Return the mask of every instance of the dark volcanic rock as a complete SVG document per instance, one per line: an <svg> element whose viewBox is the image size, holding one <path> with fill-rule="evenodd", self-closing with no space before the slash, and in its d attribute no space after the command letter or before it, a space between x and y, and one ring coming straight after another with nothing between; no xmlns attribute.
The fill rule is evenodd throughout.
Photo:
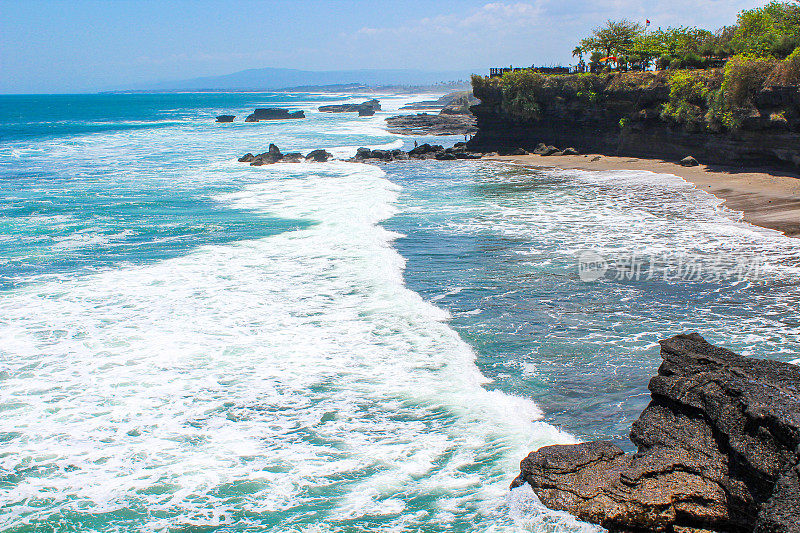
<svg viewBox="0 0 800 533"><path fill-rule="evenodd" d="M390 132L408 135L463 135L476 132L475 119L472 115L432 115L421 113L414 115L400 115L387 118L386 121Z"/></svg>
<svg viewBox="0 0 800 533"><path fill-rule="evenodd" d="M406 105L401 108L403 110L442 110L446 108L467 107L479 103L478 99L474 97L471 91L459 91L447 94L435 100L431 100L412 103ZM466 113L462 111L456 114L468 114L468 108Z"/></svg>
<svg viewBox="0 0 800 533"><path fill-rule="evenodd" d="M543 143L539 143L533 151L532 153L544 156L548 156L553 155L559 151L555 146L548 146Z"/></svg>
<svg viewBox="0 0 800 533"><path fill-rule="evenodd" d="M262 153L255 156L251 161L251 166L260 166L268 164L273 164L279 161L283 158L283 154L281 153L279 148L274 144L270 144L267 152Z"/></svg>
<svg viewBox="0 0 800 533"><path fill-rule="evenodd" d="M292 112L286 109L278 108L259 108L254 111L254 113L245 118L245 122L257 122L261 120L299 119L305 118L303 110Z"/></svg>
<svg viewBox="0 0 800 533"><path fill-rule="evenodd" d="M381 110L380 100L372 99L358 104L350 104L328 105L321 106L317 109L321 112L337 113L352 112L357 112L361 116L369 116L374 115L376 111Z"/></svg>
<svg viewBox="0 0 800 533"><path fill-rule="evenodd" d="M422 155L430 153L434 153L443 150L443 147L440 145L432 145L425 143L417 146L413 149L408 152L410 156Z"/></svg>
<svg viewBox="0 0 800 533"><path fill-rule="evenodd" d="M321 162L325 162L329 160L333 155L322 149L317 149L309 153L306 157L307 161Z"/></svg>
<svg viewBox="0 0 800 533"><path fill-rule="evenodd" d="M216 117L216 122L222 123L226 123L233 122L235 117L234 115L221 115Z"/></svg>
<svg viewBox="0 0 800 533"><path fill-rule="evenodd" d="M252 162L255 158L253 154L251 153L247 153L238 159L239 162Z"/></svg>
<svg viewBox="0 0 800 533"><path fill-rule="evenodd" d="M302 162L305 159L301 152L291 152L290 153L284 154L280 162L288 163Z"/></svg>
<svg viewBox="0 0 800 533"><path fill-rule="evenodd" d="M371 158L372 151L368 148L364 147L361 147L357 149L354 159L358 160Z"/></svg>
<svg viewBox="0 0 800 533"><path fill-rule="evenodd" d="M529 153L525 149L517 147L515 148L502 148L497 151L498 155L526 155Z"/></svg>
<svg viewBox="0 0 800 533"><path fill-rule="evenodd" d="M693 157L692 156L688 156L680 160L680 165L687 167L698 166L699 164L697 160Z"/></svg>
<svg viewBox="0 0 800 533"><path fill-rule="evenodd" d="M800 367L775 361L747 358L710 344L697 334L680 335L661 342L662 364L649 386L653 399L632 427L631 440L638 446L637 454L625 454L616 446L605 441L566 446L549 446L532 453L521 462L521 474L512 486L528 482L546 506L569 512L586 521L597 523L612 531L656 531L669 533L702 529L724 532L800 532Z"/></svg>
<svg viewBox="0 0 800 533"><path fill-rule="evenodd" d="M482 102L469 108L477 118L479 131L469 143L473 149L488 152L504 147L519 146L531 150L539 143L550 145L575 147L582 153L679 160L690 153L703 163L755 167L781 167L796 171L800 165L800 92L797 85L782 87L766 87L753 94L750 115L743 118L741 127L735 129L698 127L693 122L680 124L660 118L662 107L670 101L669 75L665 72L632 75L642 84L630 81L631 72L593 77L594 91L603 97L596 99L587 99L573 89L577 77L564 76L554 87L538 89L535 96L539 109L536 118L524 117L509 111L504 102L502 87L494 82L476 85L473 90ZM698 101L700 117L708 111L707 103Z"/></svg>

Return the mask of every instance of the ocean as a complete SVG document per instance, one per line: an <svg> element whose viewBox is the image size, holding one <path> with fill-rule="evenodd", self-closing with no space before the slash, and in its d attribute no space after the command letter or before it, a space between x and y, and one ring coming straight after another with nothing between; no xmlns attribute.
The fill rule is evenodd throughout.
<svg viewBox="0 0 800 533"><path fill-rule="evenodd" d="M712 342L748 355L796 362L800 340L799 241L747 224L715 198L672 176L630 171L599 172L535 169L488 161L399 161L379 166L341 161L251 167L235 159L275 143L285 152L324 148L344 160L359 147L410 148L415 138L388 134L382 121L417 96L379 96L384 109L373 117L316 113L318 105L358 101L375 96L250 93L0 96L0 494L0 529L7 531L485 531L591 532L599 529L541 506L529 488L507 490L524 455L540 446L604 438L631 450L626 433L648 401L647 382L659 366L658 339L696 330ZM242 123L254 107L304 109L306 120ZM580 259L596 258L604 267L587 278ZM451 146L461 137L418 138ZM218 114L237 114L233 124L214 123Z"/></svg>

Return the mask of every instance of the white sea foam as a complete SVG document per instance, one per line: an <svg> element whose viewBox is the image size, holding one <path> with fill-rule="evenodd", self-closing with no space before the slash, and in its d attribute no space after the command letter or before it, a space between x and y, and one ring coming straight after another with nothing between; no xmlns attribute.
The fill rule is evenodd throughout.
<svg viewBox="0 0 800 533"><path fill-rule="evenodd" d="M207 246L185 257L15 290L0 300L0 333L4 339L1 370L9 373L0 390L4 432L22 432L8 442L0 469L23 472L14 489L0 489L7 512L0 517L0 527L20 526L55 512L100 515L123 508L149 510L136 521L140 530L153 531L167 527L263 524L267 516L279 531L296 524L345 524L380 516L389 529L468 523L511 525L506 499L508 480L521 456L540 445L573 441L567 434L535 421L541 414L532 402L482 388L486 381L474 364L474 353L445 322L447 314L404 286L403 260L390 243L397 236L377 224L394 213L398 191L375 166L337 163L333 164L264 167L264 181L216 198L221 204L315 222L310 228L224 246ZM48 476L26 475L38 469L49 470Z"/></svg>

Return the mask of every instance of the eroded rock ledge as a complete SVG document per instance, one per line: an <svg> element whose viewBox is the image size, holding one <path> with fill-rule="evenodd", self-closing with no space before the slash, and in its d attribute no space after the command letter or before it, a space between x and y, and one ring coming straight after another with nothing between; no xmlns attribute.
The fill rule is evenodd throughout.
<svg viewBox="0 0 800 533"><path fill-rule="evenodd" d="M653 399L632 427L630 438L638 448L637 454L627 454L610 442L598 441L576 445L544 447L521 461L521 473L511 487L529 483L546 507L565 511L613 531L626 532L640 531L683 532L707 530L721 532L800 532L800 367L775 361L747 358L710 344L695 333L660 341L663 363L648 385Z"/></svg>

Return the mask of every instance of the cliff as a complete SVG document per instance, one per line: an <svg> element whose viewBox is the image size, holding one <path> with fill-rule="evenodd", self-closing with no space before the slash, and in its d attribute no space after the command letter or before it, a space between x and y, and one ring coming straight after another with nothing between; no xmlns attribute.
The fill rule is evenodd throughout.
<svg viewBox="0 0 800 533"><path fill-rule="evenodd" d="M630 438L638 447L636 454L626 454L612 443L599 441L575 445L543 447L522 460L520 474L511 487L529 483L546 507L567 511L586 521L597 523L612 531L685 532L698 531L778 533L800 532L800 367L775 361L747 358L710 344L697 334L680 335L661 342L662 365L648 385L653 399L632 427Z"/></svg>
<svg viewBox="0 0 800 533"><path fill-rule="evenodd" d="M522 73L500 78L473 77L473 92L482 102L470 108L477 119L478 132L470 144L471 149L489 151L523 148L531 151L539 143L561 147L572 146L585 153L659 158L677 160L691 154L703 163L797 168L800 164L800 92L797 85L770 85L768 79L757 81L755 89L747 85L747 74L725 70L681 73L651 72L600 75L584 74L549 76Z"/></svg>

